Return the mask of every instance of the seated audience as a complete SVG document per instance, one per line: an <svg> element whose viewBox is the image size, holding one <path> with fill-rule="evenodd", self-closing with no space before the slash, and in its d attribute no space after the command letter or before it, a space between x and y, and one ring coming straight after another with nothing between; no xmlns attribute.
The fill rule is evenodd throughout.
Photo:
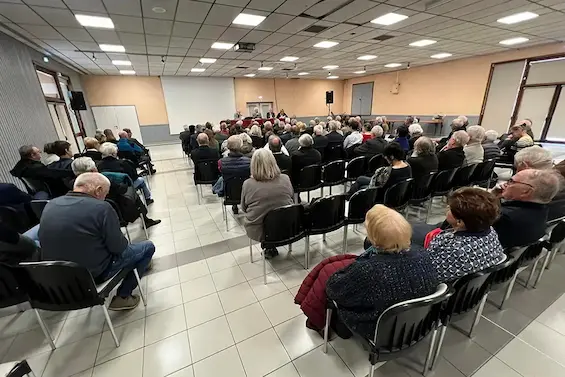
<svg viewBox="0 0 565 377"><path fill-rule="evenodd" d="M249 158L251 158L255 150L253 146L253 142L251 138L247 133L243 132L238 135L242 141L242 146L240 150L241 153L245 156ZM261 143L261 147L263 146Z"/></svg>
<svg viewBox="0 0 565 377"><path fill-rule="evenodd" d="M549 208L548 221L552 221L565 216L565 186L563 183L561 186L561 190L557 193L548 206ZM562 176L561 182L565 181L565 160L555 165L555 170ZM525 151L535 148L533 147L525 149ZM519 153L515 156L517 157Z"/></svg>
<svg viewBox="0 0 565 377"><path fill-rule="evenodd" d="M393 141L398 143L406 153L409 149L409 143L408 139L409 131L408 127L404 125L400 125L396 130L397 135L395 139Z"/></svg>
<svg viewBox="0 0 565 377"><path fill-rule="evenodd" d="M464 146L468 143L469 137L466 131L455 131L449 140L448 144L444 148L443 150L438 153L438 167L439 171L447 170L452 169L457 167L461 167L465 159Z"/></svg>
<svg viewBox="0 0 565 377"><path fill-rule="evenodd" d="M30 238L22 234L0 222L0 263L4 263L10 265L15 265L25 261L38 261L40 256L40 252L37 244Z"/></svg>
<svg viewBox="0 0 565 377"><path fill-rule="evenodd" d="M106 138L105 134L100 130L96 130L95 136L94 136L98 141L100 145L107 141Z"/></svg>
<svg viewBox="0 0 565 377"><path fill-rule="evenodd" d="M207 128L202 132L206 135L207 135L209 142L208 146L212 149L218 151L219 154L219 152L220 146L218 142L215 138L214 132L211 130Z"/></svg>
<svg viewBox="0 0 565 377"><path fill-rule="evenodd" d="M112 130L110 129L105 129L103 132L105 136L106 140L106 142L110 142L116 144L118 141L115 137Z"/></svg>
<svg viewBox="0 0 565 377"><path fill-rule="evenodd" d="M208 135L204 132L197 135L198 148L192 150L191 154L191 158L195 166L199 163L204 161L208 161L212 160L217 161L221 158L217 149L210 148L209 143Z"/></svg>
<svg viewBox="0 0 565 377"><path fill-rule="evenodd" d="M140 148L141 149L143 154L148 154L148 150L149 151L140 141L135 138L131 136L133 136L131 129L127 128L124 128L123 131L126 132L128 141L130 142L130 146L132 144Z"/></svg>
<svg viewBox="0 0 565 377"><path fill-rule="evenodd" d="M257 149L260 148L264 147L264 139L262 134L261 129L258 125L259 124L255 124L250 128L249 132L252 142L252 146Z"/></svg>
<svg viewBox="0 0 565 377"><path fill-rule="evenodd" d="M448 199L448 207L446 219L451 228L442 231L433 238L426 249L429 253L433 264L437 271L439 282L451 282L466 275L483 270L502 262L505 258L504 252L495 230L491 227L500 214L500 203L494 195L480 188L463 187L455 191Z"/></svg>
<svg viewBox="0 0 565 377"><path fill-rule="evenodd" d="M389 166L378 168L372 177L364 176L360 176L351 187L347 195L349 197L359 190L369 187L375 187L379 188L376 200L375 202L381 202L383 201L386 190L395 184L411 177L411 169L405 160L405 154L400 144L391 141L385 148L383 152L383 156L390 164Z"/></svg>
<svg viewBox="0 0 565 377"><path fill-rule="evenodd" d="M93 158L91 159L95 161L99 161L103 158L99 150L100 145L97 139L89 137L84 138L84 142L86 150L81 156Z"/></svg>
<svg viewBox="0 0 565 377"><path fill-rule="evenodd" d="M310 165L317 164L321 163L321 156L320 152L313 148L313 140L311 136L307 134L303 134L298 140L299 143L299 147L298 151L291 155L292 173L291 172L292 181L294 185L298 184L300 175L300 171L305 167Z"/></svg>
<svg viewBox="0 0 565 377"><path fill-rule="evenodd" d="M289 124L285 124L284 126L284 130L280 136L282 143L285 144L291 139L293 135L292 136L291 129L291 125Z"/></svg>
<svg viewBox="0 0 565 377"><path fill-rule="evenodd" d="M283 153L281 148L285 148L282 144L281 140L278 136L272 135L269 139L268 145L268 149L272 152L276 161L277 165L281 171L285 171L290 174L292 166L292 162L291 157Z"/></svg>
<svg viewBox="0 0 565 377"><path fill-rule="evenodd" d="M71 150L71 145L66 141L59 140L52 143L51 151L60 158L58 160L53 162L47 166L50 169L57 169L70 170L72 161L73 154Z"/></svg>
<svg viewBox="0 0 565 377"><path fill-rule="evenodd" d="M179 134L179 138L181 141L182 148L185 154L190 154L190 141L191 133L188 125L184 125L183 127L183 131Z"/></svg>
<svg viewBox="0 0 565 377"><path fill-rule="evenodd" d="M514 125L510 128L511 136L506 140L500 143L500 147L503 154L502 161L513 162L514 157L516 153L525 148L530 147L534 145L533 139L527 134L527 124L523 122Z"/></svg>
<svg viewBox="0 0 565 377"><path fill-rule="evenodd" d="M495 142L498 137L498 132L494 130L489 130L485 132L485 138L483 142L482 141L482 145L484 152L484 162L492 159L497 159L500 155L500 148Z"/></svg>
<svg viewBox="0 0 565 377"><path fill-rule="evenodd" d="M516 171L521 171L527 169L541 169L539 170L552 169L553 167L553 159L552 155L550 151L539 146L534 146L527 148L520 150L522 151L517 152L514 158L514 166L516 169Z"/></svg>
<svg viewBox="0 0 565 377"><path fill-rule="evenodd" d="M438 172L438 158L435 152L435 146L433 142L430 138L421 135L414 144L414 149L412 155L407 159L407 163L410 165L411 169L412 178L414 178L416 185L423 178L428 176L430 172Z"/></svg>
<svg viewBox="0 0 565 377"><path fill-rule="evenodd" d="M364 156L369 158L378 154L382 154L388 143L384 140L383 136L384 132L381 126L374 126L371 130L372 137L360 145L356 146L353 153L357 156Z"/></svg>
<svg viewBox="0 0 565 377"><path fill-rule="evenodd" d="M215 125L212 130L214 135L214 139L216 140L217 144L217 149L219 150L221 144L228 138L228 134L222 132L222 124L225 129L226 125L223 121L219 126Z"/></svg>
<svg viewBox="0 0 565 377"><path fill-rule="evenodd" d="M285 109L280 109L279 113L277 114L276 118L286 118L287 116L284 110Z"/></svg>
<svg viewBox="0 0 565 377"><path fill-rule="evenodd" d="M266 121L263 125L263 145L268 143L268 140L270 136L276 134L276 130L274 130L274 128L271 122L270 121Z"/></svg>
<svg viewBox="0 0 565 377"><path fill-rule="evenodd" d="M423 129L421 125L417 123L414 123L408 127L409 135L409 150L414 150L414 145L416 141L420 137L423 135Z"/></svg>
<svg viewBox="0 0 565 377"><path fill-rule="evenodd" d="M363 124L362 143L366 143L366 142L374 137L374 136L371 132L372 127L370 123Z"/></svg>
<svg viewBox="0 0 565 377"><path fill-rule="evenodd" d="M9 183L0 183L0 206L17 207L30 203L33 198L28 194L19 189L16 185Z"/></svg>
<svg viewBox="0 0 565 377"><path fill-rule="evenodd" d="M254 154L251 160L251 177L244 182L241 197L241 207L245 214L244 225L247 235L251 239L257 241L263 241L263 220L269 211L282 206L293 204L293 197L294 193L292 185L289 178L286 174L282 174L272 153L264 149L259 149ZM266 258L269 259L279 254L276 248L264 250ZM276 135L272 140L278 139Z"/></svg>
<svg viewBox="0 0 565 377"><path fill-rule="evenodd" d="M284 145L288 152L290 156L297 152L300 146L298 142L298 139L300 135L299 129L299 125L294 125L296 126L291 126L291 137ZM303 125L303 123L299 121L300 125Z"/></svg>
<svg viewBox="0 0 565 377"><path fill-rule="evenodd" d="M451 124L451 131L447 137L440 139L437 146L436 151L441 151L448 143L452 137L455 132L462 130L466 130L466 126L465 124L466 120L466 116L464 120L461 115L460 117L454 119Z"/></svg>
<svg viewBox="0 0 565 377"><path fill-rule="evenodd" d="M348 151L349 149L362 143L363 138L359 131L360 127L360 126L359 122L355 119L353 117L350 121L351 133L345 137L344 141L343 142L343 146L344 150Z"/></svg>
<svg viewBox="0 0 565 377"><path fill-rule="evenodd" d="M59 161L59 156L54 153L53 148L53 142L49 142L51 143L46 143L44 146L44 156L43 161L45 165L48 165L54 162Z"/></svg>
<svg viewBox="0 0 565 377"><path fill-rule="evenodd" d="M126 131L120 131L118 132L119 140L117 143L118 150L121 152L128 152L137 153L141 155L143 153L143 149L142 149L137 145L133 143L128 139L128 135Z"/></svg>
<svg viewBox="0 0 565 377"><path fill-rule="evenodd" d="M322 157L323 160L324 156L324 152L326 148L328 145L328 139L327 137L323 135L324 131L323 125L319 124L314 127L313 145L315 149L319 151Z"/></svg>
<svg viewBox="0 0 565 377"><path fill-rule="evenodd" d="M98 172L110 172L123 173L128 175L132 181L135 189L142 189L147 204L151 205L154 201L151 196L151 192L144 179L138 175L135 165L129 160L118 159L117 155L118 153L118 148L116 144L106 142L100 148L103 159L97 163Z"/></svg>
<svg viewBox="0 0 565 377"><path fill-rule="evenodd" d="M189 145L191 150L198 148L197 137L202 131L203 133L203 129L202 125L196 125L195 130L195 131L190 137Z"/></svg>
<svg viewBox="0 0 565 377"><path fill-rule="evenodd" d="M467 128L467 133L469 137L469 141L463 148L465 156L464 165L472 165L477 164L483 162L484 158L484 150L482 144L482 142L485 136L485 131L483 127L476 125Z"/></svg>
<svg viewBox="0 0 565 377"><path fill-rule="evenodd" d="M100 283L112 277L123 268L136 268L140 276L145 273L155 251L155 245L150 241L129 244L121 231L118 216L110 204L104 201L110 189L109 179L98 173L83 173L75 181L73 191L66 195L52 200L48 203L43 212L39 230L39 239L41 244L43 260L60 260L74 262L88 269L96 282ZM132 293L137 285L137 281L132 270L125 277L117 291L117 295L113 297L109 306L109 310L127 310L135 308L139 304L140 298Z"/></svg>
<svg viewBox="0 0 565 377"><path fill-rule="evenodd" d="M218 166L221 173L221 176L213 187L213 192L221 197L224 195L224 183L229 179L236 177L242 177L246 178L250 176L250 167L251 159L241 152L243 145L242 139L240 135L249 135L243 134L235 135L229 137L227 141L227 147L229 151L228 156L221 158L218 162ZM235 215L238 213L238 206L233 204L232 209Z"/></svg>

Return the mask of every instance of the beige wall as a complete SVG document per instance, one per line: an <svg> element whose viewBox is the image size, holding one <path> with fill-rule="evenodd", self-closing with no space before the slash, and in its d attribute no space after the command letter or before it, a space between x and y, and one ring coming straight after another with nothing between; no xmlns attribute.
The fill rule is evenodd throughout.
<svg viewBox="0 0 565 377"><path fill-rule="evenodd" d="M88 100L90 106L135 105L138 115L140 126L149 125L168 124L168 118L163 94L160 79L159 77L110 76L82 76L82 86Z"/></svg>
<svg viewBox="0 0 565 377"><path fill-rule="evenodd" d="M479 115L492 63L565 52L562 44L547 45L464 59L414 68L407 70L399 71L400 92L396 95L390 93L397 76L396 72L384 73L346 80L344 84L343 109L345 113L351 112L351 98L352 84L374 81L372 114L407 114L430 115L436 114L455 115Z"/></svg>
<svg viewBox="0 0 565 377"><path fill-rule="evenodd" d="M322 115L327 114L328 110L325 101L325 93L330 90L334 90L334 103L331 110L335 113L341 113L343 101L343 80L335 80L295 79L250 79L236 78L234 83L235 91L236 107L244 113L248 102L274 102L274 108L277 112L283 108L287 114L300 117ZM261 99L257 98L260 96L264 97Z"/></svg>

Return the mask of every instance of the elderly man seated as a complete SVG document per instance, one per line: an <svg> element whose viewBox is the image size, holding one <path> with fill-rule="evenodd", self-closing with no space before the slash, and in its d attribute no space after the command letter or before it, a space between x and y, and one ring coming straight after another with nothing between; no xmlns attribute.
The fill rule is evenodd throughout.
<svg viewBox="0 0 565 377"><path fill-rule="evenodd" d="M464 120L461 115L460 117L454 119L451 124L451 131L447 137L441 139L438 143L437 147L437 151L439 151L443 149L447 144L455 132L462 130L466 130L466 116Z"/></svg>
<svg viewBox="0 0 565 377"><path fill-rule="evenodd" d="M137 156L138 162L142 162L150 169L152 174L156 173L156 170L154 169L148 149L136 139L132 137L132 132L129 128L125 128L118 133L119 137L119 141L117 143L118 149L119 151L132 152Z"/></svg>
<svg viewBox="0 0 565 377"><path fill-rule="evenodd" d="M512 163L517 152L525 148L530 147L534 145L533 139L528 135L527 130L527 124L523 121L513 125L510 129L511 135L506 140L502 141L499 145L504 156L501 156L501 160L506 161Z"/></svg>
<svg viewBox="0 0 565 377"><path fill-rule="evenodd" d="M468 143L469 139L467 132L462 130L454 132L449 141L442 151L439 152L437 156L438 158L438 169L439 171L452 169L460 166L464 163L465 157L464 147Z"/></svg>
<svg viewBox="0 0 565 377"><path fill-rule="evenodd" d="M138 175L136 168L130 161L126 160L117 159L118 148L115 144L107 142L100 147L100 151L102 155L102 160L97 163L97 167L100 172L109 172L124 173L128 175L133 182L133 184L136 189L141 188L144 194L145 200L148 205L152 204L154 201L151 196L151 192L144 179Z"/></svg>
<svg viewBox="0 0 565 377"><path fill-rule="evenodd" d="M217 149L210 148L209 143L209 139L206 133L201 133L197 136L198 148L191 151L191 158L195 166L200 162L213 160L217 161L220 157L219 152Z"/></svg>
<svg viewBox="0 0 565 377"><path fill-rule="evenodd" d="M375 126L370 130L373 137L355 148L354 152L356 156L360 156L371 157L384 152L384 150L388 143L383 139L383 134L384 132L382 126Z"/></svg>
<svg viewBox="0 0 565 377"><path fill-rule="evenodd" d="M274 156L277 164L280 170L289 172L291 171L292 163L291 157L283 153L282 149L284 147L280 138L274 134L269 137L268 148Z"/></svg>
<svg viewBox="0 0 565 377"><path fill-rule="evenodd" d="M303 168L310 165L317 164L321 163L321 156L320 152L313 148L313 138L307 134L303 134L298 140L300 146L298 151L291 155L292 167L292 172L291 176L293 184L295 185L299 182L299 178L300 172Z"/></svg>
<svg viewBox="0 0 565 377"><path fill-rule="evenodd" d="M84 142L86 150L82 155L84 157L89 157L93 160L95 161L99 161L102 159L102 155L99 151L100 144L96 138L89 137L84 138Z"/></svg>
<svg viewBox="0 0 565 377"><path fill-rule="evenodd" d="M291 137L284 145L290 155L292 155L298 151L300 146L298 140L300 136L300 132L298 126L294 125L292 126L291 127Z"/></svg>
<svg viewBox="0 0 565 377"><path fill-rule="evenodd" d="M491 159L497 159L500 155L500 148L495 142L498 137L498 132L494 130L489 130L485 132L485 136L482 145L484 152L484 161L487 161Z"/></svg>
<svg viewBox="0 0 565 377"><path fill-rule="evenodd" d="M42 248L42 256L44 260L61 260L74 262L88 269L96 282L100 283L110 278L123 269L136 269L140 275L145 273L155 251L155 245L150 241L129 244L121 231L118 216L110 204L104 201L110 189L110 181L100 173L83 173L75 181L73 192L50 201L45 208L42 215L39 232L39 237ZM140 300L139 296L132 293L138 284L133 271L126 275L109 306L109 310L128 310L137 307Z"/></svg>

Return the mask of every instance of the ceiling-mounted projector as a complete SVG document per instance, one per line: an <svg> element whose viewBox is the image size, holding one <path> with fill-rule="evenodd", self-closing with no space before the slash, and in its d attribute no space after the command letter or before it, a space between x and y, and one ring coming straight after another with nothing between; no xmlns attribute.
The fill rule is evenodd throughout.
<svg viewBox="0 0 565 377"><path fill-rule="evenodd" d="M255 44L253 43L245 43L242 42L235 44L233 48L235 50L233 51L244 52L253 52L255 49Z"/></svg>

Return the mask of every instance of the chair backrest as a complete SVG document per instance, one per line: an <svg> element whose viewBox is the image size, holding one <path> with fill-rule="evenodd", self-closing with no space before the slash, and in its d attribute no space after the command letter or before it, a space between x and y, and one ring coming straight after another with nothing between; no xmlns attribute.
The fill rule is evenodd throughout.
<svg viewBox="0 0 565 377"><path fill-rule="evenodd" d="M549 239L549 242L553 245L557 244L565 240L565 221L561 221L556 224L551 231Z"/></svg>
<svg viewBox="0 0 565 377"><path fill-rule="evenodd" d="M368 163L368 172L373 173L379 168L384 166L388 166L389 164L388 162L382 154L377 154L370 158L369 162Z"/></svg>
<svg viewBox="0 0 565 377"><path fill-rule="evenodd" d="M507 256L507 260L494 267L499 267L491 273L489 280L491 288L495 289L500 286L512 279L516 271L520 266L520 258L521 254L525 251L527 247L516 247L504 251Z"/></svg>
<svg viewBox="0 0 565 377"><path fill-rule="evenodd" d="M239 204L241 201L241 196L243 184L248 177L236 176L231 177L224 181L224 205L230 205Z"/></svg>
<svg viewBox="0 0 565 377"><path fill-rule="evenodd" d="M485 182L489 180L495 167L496 161L495 159L490 159L479 164L476 168L471 177L471 182L477 184Z"/></svg>
<svg viewBox="0 0 565 377"><path fill-rule="evenodd" d="M11 306L27 301L27 296L17 277L17 268L9 266L3 263L0 263L0 308L3 308Z"/></svg>
<svg viewBox="0 0 565 377"><path fill-rule="evenodd" d="M452 187L453 178L459 168L452 168L454 169L444 170L435 175L434 179L432 181L432 195L443 195L449 191Z"/></svg>
<svg viewBox="0 0 565 377"><path fill-rule="evenodd" d="M344 156L344 152L341 143L339 144L330 144L326 147L323 157L324 155L324 161L332 161L342 159Z"/></svg>
<svg viewBox="0 0 565 377"><path fill-rule="evenodd" d="M349 204L347 218L347 223L352 224L356 224L363 223L365 219L366 214L374 205L374 204L378 189L376 188L367 188L358 191L351 196L349 200Z"/></svg>
<svg viewBox="0 0 565 377"><path fill-rule="evenodd" d="M431 295L398 303L386 309L379 317L377 321L373 342L378 353L388 354L401 352L413 347L420 341L424 339L428 334L437 328L437 324L440 318L441 308L444 302L449 298L452 293L446 284L440 284L437 288L435 293Z"/></svg>
<svg viewBox="0 0 565 377"><path fill-rule="evenodd" d="M202 161L194 166L194 180L196 184L212 184L216 182L220 175L218 168L218 162L215 160L208 160L206 161Z"/></svg>
<svg viewBox="0 0 565 377"><path fill-rule="evenodd" d="M438 172L429 172L428 174L414 180L412 187L412 195L409 201L420 202L424 201L430 198L432 190L432 181L437 173Z"/></svg>
<svg viewBox="0 0 565 377"><path fill-rule="evenodd" d="M35 215L36 215L37 219L40 219L44 209L49 202L49 200L33 200L30 202L30 206Z"/></svg>
<svg viewBox="0 0 565 377"><path fill-rule="evenodd" d="M306 236L306 221L304 205L299 204L293 204L274 209L268 212L263 221L264 246L282 246L298 240Z"/></svg>
<svg viewBox="0 0 565 377"><path fill-rule="evenodd" d="M32 179L25 177L19 177L19 178L22 182L26 188L27 192L31 195L35 195L37 193L42 191L48 193L50 198L51 196L52 198L52 192L49 186L46 182L34 179Z"/></svg>
<svg viewBox="0 0 565 377"><path fill-rule="evenodd" d="M132 161L136 166L139 162L139 159L137 155L134 152L130 151L118 151L118 156L120 159L124 159Z"/></svg>
<svg viewBox="0 0 565 377"><path fill-rule="evenodd" d="M112 207L116 213L118 217L120 224L120 226L127 226L128 224L128 222L124 219L123 215L119 206L114 200L107 198L104 200L109 203Z"/></svg>
<svg viewBox="0 0 565 377"><path fill-rule="evenodd" d="M543 250L544 244L544 240L540 240L528 246L521 255L520 258L520 266L526 266L528 265L537 258L539 257Z"/></svg>
<svg viewBox="0 0 565 377"><path fill-rule="evenodd" d="M317 200L310 206L308 216L308 230L310 234L318 234L330 232L339 228L345 224L345 208L346 198L345 194L339 194L337 195L327 196Z"/></svg>
<svg viewBox="0 0 565 377"><path fill-rule="evenodd" d="M20 263L24 276L22 284L29 297L29 301L32 307L35 308L53 311L63 311L80 309L102 304L104 300L99 297L94 281L89 271L85 268L73 262L55 261L47 262Z"/></svg>
<svg viewBox="0 0 565 377"><path fill-rule="evenodd" d="M300 170L299 177L298 181L296 186L299 191L309 191L321 187L322 173L322 166L317 164L313 164L305 167Z"/></svg>
<svg viewBox="0 0 565 377"><path fill-rule="evenodd" d="M479 164L472 164L474 165L469 165L459 168L456 172L453 178L453 187L461 187L469 185L471 182L471 177L473 173Z"/></svg>
<svg viewBox="0 0 565 377"><path fill-rule="evenodd" d="M25 213L14 208L9 206L0 206L0 222L9 228L20 233L25 232L29 227L30 223L29 219Z"/></svg>
<svg viewBox="0 0 565 377"><path fill-rule="evenodd" d="M332 185L336 185L345 182L346 161L342 160L337 160L327 164L322 167L322 181L325 186Z"/></svg>
<svg viewBox="0 0 565 377"><path fill-rule="evenodd" d="M399 182L393 185L386 190L384 196L383 204L388 207L398 210L404 209L406 207L411 196L411 187L413 183L414 179L410 178Z"/></svg>
<svg viewBox="0 0 565 377"><path fill-rule="evenodd" d="M346 169L347 173L347 180L355 180L364 174L366 170L366 157L362 156L351 159L347 165Z"/></svg>

